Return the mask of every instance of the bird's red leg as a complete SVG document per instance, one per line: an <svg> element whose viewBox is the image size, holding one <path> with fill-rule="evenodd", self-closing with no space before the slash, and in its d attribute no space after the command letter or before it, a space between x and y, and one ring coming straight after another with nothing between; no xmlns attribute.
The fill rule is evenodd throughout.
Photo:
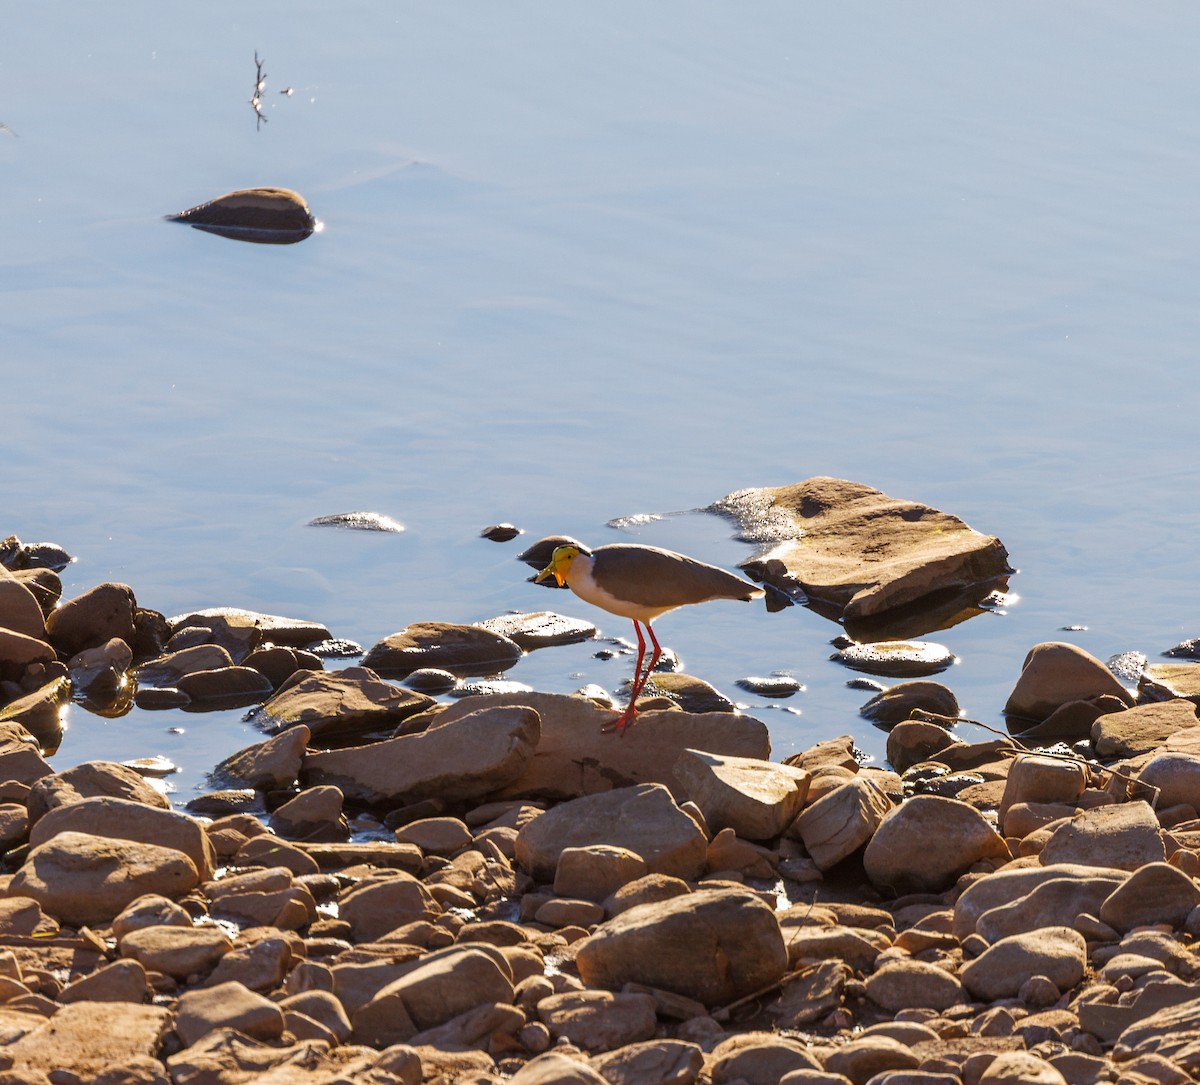
<svg viewBox="0 0 1200 1085"><path fill-rule="evenodd" d="M646 646L639 621L634 620L635 631L638 641L638 653L635 669L635 673L628 705L622 714L613 721L601 729L607 732L615 732L620 735L633 721L636 711L636 701L646 680L642 673L642 666L644 659ZM653 631L651 637L653 641Z"/></svg>

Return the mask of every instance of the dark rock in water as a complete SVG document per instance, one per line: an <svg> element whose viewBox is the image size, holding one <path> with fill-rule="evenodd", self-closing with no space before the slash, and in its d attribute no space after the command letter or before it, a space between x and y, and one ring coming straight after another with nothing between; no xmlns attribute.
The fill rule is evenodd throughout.
<svg viewBox="0 0 1200 1085"><path fill-rule="evenodd" d="M882 683L873 679L861 678L852 678L845 683L846 688L863 691L874 692L883 692L887 687Z"/></svg>
<svg viewBox="0 0 1200 1085"><path fill-rule="evenodd" d="M847 666L870 673L891 676L915 677L937 673L951 666L956 661L953 653L943 646L932 642L910 641L889 641L866 644L856 644L840 650L830 658Z"/></svg>
<svg viewBox="0 0 1200 1085"><path fill-rule="evenodd" d="M329 630L320 623L228 607L209 608L169 619L172 630L177 635L180 629L201 625L213 631L212 640L225 646L235 660L242 659L263 640L293 647L303 647L332 638ZM229 644L226 638L235 639L239 644Z"/></svg>
<svg viewBox="0 0 1200 1085"><path fill-rule="evenodd" d="M574 545L586 549L586 545L571 537L555 535L539 539L517 556L517 560L523 562L539 572L549 564L554 550L561 545ZM540 582L540 586L556 589L569 590L566 584L559 585L553 576ZM534 577L529 577L530 582L536 582Z"/></svg>
<svg viewBox="0 0 1200 1085"><path fill-rule="evenodd" d="M760 696L775 698L783 698L791 696L805 688L802 683L790 676L778 675L770 676L748 676L737 679L735 684L740 688Z"/></svg>
<svg viewBox="0 0 1200 1085"><path fill-rule="evenodd" d="M173 687L156 688L152 687L141 687L136 692L134 702L139 709L146 710L166 710L186 707L191 701L190 696L181 690Z"/></svg>
<svg viewBox="0 0 1200 1085"><path fill-rule="evenodd" d="M1149 664L1140 677L1138 688L1139 699L1143 701L1160 701L1178 698L1200 704L1200 663Z"/></svg>
<svg viewBox="0 0 1200 1085"><path fill-rule="evenodd" d="M356 530L396 533L405 532L405 526L390 517L376 512L348 512L350 513L333 514L316 517L308 522L308 526L331 526Z"/></svg>
<svg viewBox="0 0 1200 1085"><path fill-rule="evenodd" d="M476 679L458 684L450 691L450 695L457 698L473 696L502 695L532 692L534 688L527 684L513 680L485 679Z"/></svg>
<svg viewBox="0 0 1200 1085"><path fill-rule="evenodd" d="M68 663L72 682L77 692L95 698L102 698L119 690L125 685L127 672L132 662L132 652L126 642L117 638L113 638L101 645L84 650L73 656Z"/></svg>
<svg viewBox="0 0 1200 1085"><path fill-rule="evenodd" d="M942 684L929 681L916 680L900 683L875 695L860 708L860 715L886 728L911 718L913 710L920 710L944 717L956 717L961 709L953 692Z"/></svg>
<svg viewBox="0 0 1200 1085"><path fill-rule="evenodd" d="M915 629L906 636L946 626L966 615L1013 573L999 538L982 535L954 516L912 501L898 500L868 486L840 479L817 477L785 487L741 490L714 503L712 510L738 519L746 538L771 545L768 551L740 564L757 582L775 584L787 595L800 588L820 613L849 622L878 617L947 594L964 593L972 599L950 601L938 598L938 624L921 624L919 611L908 616Z"/></svg>
<svg viewBox="0 0 1200 1085"><path fill-rule="evenodd" d="M362 665L384 676L402 678L418 669L432 667L448 670L461 677L491 675L506 670L515 664L524 654L519 646L509 638L478 627L444 622L413 623L404 629L378 642L363 656Z"/></svg>
<svg viewBox="0 0 1200 1085"><path fill-rule="evenodd" d="M62 595L62 581L54 570L44 568L8 570L10 577L24 586L32 593L42 611L44 617L49 615L56 607Z"/></svg>
<svg viewBox="0 0 1200 1085"><path fill-rule="evenodd" d="M11 535L0 541L0 564L13 571L43 568L58 572L76 560L59 545L51 543L37 543L23 544L17 536Z"/></svg>
<svg viewBox="0 0 1200 1085"><path fill-rule="evenodd" d="M237 813L265 814L266 812L261 795L252 788L220 790L199 795L188 801L183 808L190 813L210 817L214 819Z"/></svg>
<svg viewBox="0 0 1200 1085"><path fill-rule="evenodd" d="M1161 654L1172 657L1200 660L1200 637L1183 641L1165 651Z"/></svg>
<svg viewBox="0 0 1200 1085"><path fill-rule="evenodd" d="M403 684L409 688L425 694L434 694L446 692L454 688L458 683L458 678L449 671L437 668L422 668L411 673L403 680Z"/></svg>
<svg viewBox="0 0 1200 1085"><path fill-rule="evenodd" d="M596 637L596 627L589 622L548 611L530 613L507 614L476 623L479 627L509 638L527 652L538 648L581 642Z"/></svg>
<svg viewBox="0 0 1200 1085"><path fill-rule="evenodd" d="M8 722L19 723L37 739L47 754L54 753L62 739L63 729L63 710L70 698L71 684L68 678L60 677L48 682L40 688L3 706L0 710L0 723Z"/></svg>
<svg viewBox="0 0 1200 1085"><path fill-rule="evenodd" d="M365 649L359 644L351 640L343 638L331 638L308 645L306 650L316 656L324 658L348 658L361 656Z"/></svg>
<svg viewBox="0 0 1200 1085"><path fill-rule="evenodd" d="M176 687L190 697L188 708L192 710L210 710L251 705L261 701L271 694L273 688L269 679L257 670L241 666L231 666L212 670L195 672L181 676Z"/></svg>
<svg viewBox="0 0 1200 1085"><path fill-rule="evenodd" d="M176 214L165 216L168 221L179 222L226 238L262 244L291 244L304 240L321 227L298 192L287 189L270 187L234 191Z"/></svg>
<svg viewBox="0 0 1200 1085"><path fill-rule="evenodd" d="M1135 683L1139 680L1147 664L1147 658L1145 654L1137 651L1127 651L1111 657L1105 662L1109 669L1119 678L1124 681Z"/></svg>
<svg viewBox="0 0 1200 1085"><path fill-rule="evenodd" d="M61 655L72 656L86 648L97 647L116 637L131 645L135 639L135 619L136 602L133 589L124 584L103 583L61 605L48 616L46 623L47 637Z"/></svg>
<svg viewBox="0 0 1200 1085"><path fill-rule="evenodd" d="M520 535L524 532L512 524L507 522L488 526L480 532L481 537L496 542L507 542Z"/></svg>
<svg viewBox="0 0 1200 1085"><path fill-rule="evenodd" d="M664 695L688 713L736 712L736 705L716 688L702 679L682 673L664 673L656 672L647 684L644 696L651 696L657 693ZM628 687L629 683L625 683L624 688Z"/></svg>

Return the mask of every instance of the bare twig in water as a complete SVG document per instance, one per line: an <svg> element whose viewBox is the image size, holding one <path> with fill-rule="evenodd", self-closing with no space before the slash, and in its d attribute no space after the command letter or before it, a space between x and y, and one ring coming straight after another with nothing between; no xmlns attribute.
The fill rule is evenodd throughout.
<svg viewBox="0 0 1200 1085"><path fill-rule="evenodd" d="M264 61L260 59L255 50L255 58L256 70L255 85L252 97L249 101L253 108L256 115L256 128L260 129L262 123L266 123L268 119L262 112L262 98L266 85L266 74L263 67Z"/></svg>

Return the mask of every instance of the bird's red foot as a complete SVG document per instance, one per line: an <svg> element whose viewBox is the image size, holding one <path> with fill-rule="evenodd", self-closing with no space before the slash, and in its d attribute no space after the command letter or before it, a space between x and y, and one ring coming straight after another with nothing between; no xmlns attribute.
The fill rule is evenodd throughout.
<svg viewBox="0 0 1200 1085"><path fill-rule="evenodd" d="M635 721L636 710L631 703L622 714L613 720L603 725L601 729L602 733L613 733L622 736L628 727L632 726Z"/></svg>

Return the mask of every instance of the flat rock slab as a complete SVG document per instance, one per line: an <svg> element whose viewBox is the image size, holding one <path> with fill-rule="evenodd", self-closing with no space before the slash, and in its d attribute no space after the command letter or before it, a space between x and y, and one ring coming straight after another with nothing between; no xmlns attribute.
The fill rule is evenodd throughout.
<svg viewBox="0 0 1200 1085"><path fill-rule="evenodd" d="M1200 663L1171 663L1148 665L1140 676L1138 690L1140 696L1144 699L1164 700L1171 698L1183 698L1200 705Z"/></svg>
<svg viewBox="0 0 1200 1085"><path fill-rule="evenodd" d="M1091 739L1098 755L1110 759L1135 756L1153 751L1181 732L1192 731L1200 738L1200 719L1192 702L1181 697L1160 702L1138 706L1126 710L1106 713L1096 718L1091 727Z"/></svg>
<svg viewBox="0 0 1200 1085"><path fill-rule="evenodd" d="M582 797L559 804L526 824L516 836L516 860L540 882L553 882L559 857L565 849L604 844L624 848L641 857L651 872L689 879L697 878L704 868L708 840L691 816L678 807L666 788L657 784L645 784Z"/></svg>
<svg viewBox="0 0 1200 1085"><path fill-rule="evenodd" d="M105 1002L85 1002L64 1005L41 1026L3 1049L12 1063L23 1070L70 1071L83 1080L92 1080L106 1069L140 1058L152 1058L157 1055L162 1037L171 1020L171 1012L164 1007Z"/></svg>
<svg viewBox="0 0 1200 1085"><path fill-rule="evenodd" d="M955 516L914 502L895 499L866 485L827 477L815 477L789 486L743 490L722 499L715 508L736 517L751 536L779 540L770 551L741 564L754 578L788 591L798 585L808 596L837 608L846 620L872 617L913 603L935 592L958 591L993 582L1011 573L1006 549L997 537L980 534Z"/></svg>
<svg viewBox="0 0 1200 1085"><path fill-rule="evenodd" d="M454 716L445 713L426 731L347 749L309 753L301 775L305 785L331 784L339 788L346 798L372 804L395 800L414 801L432 796L451 801L479 799L506 786L522 776L538 742L540 731L538 712L521 705L479 707L477 699L470 699L464 712Z"/></svg>
<svg viewBox="0 0 1200 1085"><path fill-rule="evenodd" d="M682 751L689 748L718 754L770 760L770 742L766 724L748 715L725 712L699 714L673 710L640 712L634 725L620 735L601 731L617 714L583 697L537 692L480 696L448 706L435 717L441 724L486 706L528 706L537 712L541 721L541 734L532 758L520 776L502 790L501 796L532 796L561 799L644 783L663 783L682 801L689 796L672 771Z"/></svg>
<svg viewBox="0 0 1200 1085"><path fill-rule="evenodd" d="M200 610L168 619L173 634L184 628L196 626L214 628L224 625L234 628L258 630L262 638L276 644L299 647L330 639L332 633L324 626L315 622L276 615L271 615L238 608L219 607Z"/></svg>
<svg viewBox="0 0 1200 1085"><path fill-rule="evenodd" d="M442 622L423 622L412 624L376 643L363 657L362 664L387 677L403 678L418 669L435 668L447 670L460 677L493 675L511 668L523 655L522 648L509 638L476 626Z"/></svg>
<svg viewBox="0 0 1200 1085"><path fill-rule="evenodd" d="M268 732L276 733L303 724L317 742L395 729L402 721L434 704L433 698L383 680L369 667L362 666L327 672L312 672L287 686L268 700L251 718Z"/></svg>
<svg viewBox="0 0 1200 1085"><path fill-rule="evenodd" d="M955 663L956 657L947 647L936 643L925 641L883 641L870 643L855 643L832 654L831 659L854 669L882 676L912 678L938 673Z"/></svg>
<svg viewBox="0 0 1200 1085"><path fill-rule="evenodd" d="M596 627L590 622L548 611L530 613L508 614L476 623L479 627L509 638L526 651L544 647L581 642L592 639L597 635Z"/></svg>

